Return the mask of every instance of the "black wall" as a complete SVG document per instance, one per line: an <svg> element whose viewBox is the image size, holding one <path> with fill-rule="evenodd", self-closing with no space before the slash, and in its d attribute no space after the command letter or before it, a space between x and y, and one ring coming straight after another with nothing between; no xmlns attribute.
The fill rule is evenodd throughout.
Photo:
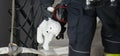
<svg viewBox="0 0 120 56"><path fill-rule="evenodd" d="M10 1L12 0L0 0L0 47L7 46L8 46L9 40L10 36L9 38L10 32L8 30L9 26L10 28L10 23L11 19L9 13L8 12L8 8L9 10L11 6L11 2Z"/></svg>

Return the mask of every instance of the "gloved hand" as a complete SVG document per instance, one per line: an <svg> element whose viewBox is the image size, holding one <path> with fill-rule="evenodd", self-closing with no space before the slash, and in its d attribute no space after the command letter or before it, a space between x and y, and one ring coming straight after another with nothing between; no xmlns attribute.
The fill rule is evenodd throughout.
<svg viewBox="0 0 120 56"><path fill-rule="evenodd" d="M64 39L64 32L66 31L66 27L62 26L61 32L59 34L56 38L57 40Z"/></svg>
<svg viewBox="0 0 120 56"><path fill-rule="evenodd" d="M67 9L67 4L63 2L65 1L63 0L60 2L62 3L57 4L54 11L53 15L53 19L54 19L60 23L61 25L61 31L57 37L56 38L57 40L64 39L64 33L66 30L65 24L67 23L67 12L66 7Z"/></svg>

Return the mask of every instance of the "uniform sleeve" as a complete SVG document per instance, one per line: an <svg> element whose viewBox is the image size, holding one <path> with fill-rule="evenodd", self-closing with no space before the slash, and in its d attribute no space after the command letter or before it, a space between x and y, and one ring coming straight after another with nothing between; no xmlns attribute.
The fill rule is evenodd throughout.
<svg viewBox="0 0 120 56"><path fill-rule="evenodd" d="M53 4L54 4L54 0L40 0L41 5L45 5L50 6Z"/></svg>

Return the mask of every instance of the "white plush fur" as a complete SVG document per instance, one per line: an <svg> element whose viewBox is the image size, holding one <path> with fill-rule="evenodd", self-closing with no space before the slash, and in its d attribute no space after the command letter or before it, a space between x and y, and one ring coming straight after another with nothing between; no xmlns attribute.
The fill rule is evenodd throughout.
<svg viewBox="0 0 120 56"><path fill-rule="evenodd" d="M49 18L48 22L47 20L43 20L42 22L37 29L37 41L39 44L43 44L43 49L48 50L49 50L49 44L51 40L52 42L52 38L57 36L60 32L61 30L61 26L59 22L52 20L54 19Z"/></svg>

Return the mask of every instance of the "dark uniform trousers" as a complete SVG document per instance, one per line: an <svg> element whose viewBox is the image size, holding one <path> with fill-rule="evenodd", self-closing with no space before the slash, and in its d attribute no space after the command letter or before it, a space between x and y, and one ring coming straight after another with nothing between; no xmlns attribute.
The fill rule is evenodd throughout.
<svg viewBox="0 0 120 56"><path fill-rule="evenodd" d="M68 31L69 43L69 56L90 56L90 53L91 45L94 35L96 27L96 17L99 17L102 22L102 31L101 29L102 40L104 48L105 53L119 53L120 55L120 1L118 0L117 1L117 6L115 7L110 6L111 3L110 0L100 0L102 1L93 8L94 9L89 10L85 10L84 8L86 4L85 5L85 0L70 0L70 2L68 4L68 9L67 7L68 15L68 29L67 33Z"/></svg>

